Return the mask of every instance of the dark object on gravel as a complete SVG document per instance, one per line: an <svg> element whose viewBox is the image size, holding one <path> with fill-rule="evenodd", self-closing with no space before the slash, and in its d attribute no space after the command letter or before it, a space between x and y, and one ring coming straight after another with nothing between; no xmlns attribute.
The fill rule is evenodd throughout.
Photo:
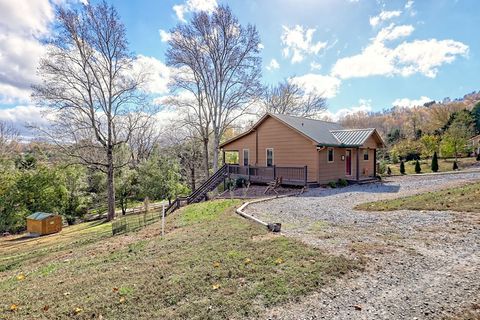
<svg viewBox="0 0 480 320"><path fill-rule="evenodd" d="M458 166L457 162L455 161L454 160L453 166L453 170L458 170L459 169Z"/></svg>
<svg viewBox="0 0 480 320"><path fill-rule="evenodd" d="M281 230L281 223L269 223L267 227L269 231L274 232L280 232Z"/></svg>

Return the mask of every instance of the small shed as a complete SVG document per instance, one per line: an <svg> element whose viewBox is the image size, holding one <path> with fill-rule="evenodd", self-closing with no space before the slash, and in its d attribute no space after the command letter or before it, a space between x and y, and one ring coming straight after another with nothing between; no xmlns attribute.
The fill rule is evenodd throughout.
<svg viewBox="0 0 480 320"><path fill-rule="evenodd" d="M27 217L27 231L32 234L45 235L60 232L62 229L63 222L61 216L49 213L37 212L32 214Z"/></svg>

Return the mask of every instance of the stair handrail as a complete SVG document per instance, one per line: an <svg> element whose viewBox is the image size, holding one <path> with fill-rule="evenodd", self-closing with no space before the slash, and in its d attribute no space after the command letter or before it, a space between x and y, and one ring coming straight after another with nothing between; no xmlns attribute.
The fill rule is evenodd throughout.
<svg viewBox="0 0 480 320"><path fill-rule="evenodd" d="M188 196L188 202L189 202L196 197L206 189L210 186L209 185L221 175L225 173L228 164L225 164L220 168L211 176L198 188Z"/></svg>

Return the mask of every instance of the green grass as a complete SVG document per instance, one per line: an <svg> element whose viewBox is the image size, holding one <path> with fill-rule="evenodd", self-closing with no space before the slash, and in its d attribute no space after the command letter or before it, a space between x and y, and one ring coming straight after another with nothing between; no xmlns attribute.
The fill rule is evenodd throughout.
<svg viewBox="0 0 480 320"><path fill-rule="evenodd" d="M460 187L453 188L432 192L422 193L422 194L395 199L366 203L359 205L355 208L359 210L376 211L387 211L407 209L416 210L447 210L465 212L480 212L480 183L475 183Z"/></svg>
<svg viewBox="0 0 480 320"><path fill-rule="evenodd" d="M237 319L258 315L264 308L306 295L354 269L362 268L361 263L338 256L332 256L293 239L269 233L262 227L236 215L233 206L239 205L238 201L227 201L208 202L189 206L176 212L167 220L165 238L160 236L160 223L155 223L137 232L113 237L105 236L92 226L76 229L67 240L49 241L50 249L43 248L45 254L31 259L24 259L17 265L0 273L0 319L72 318L87 319L102 317L106 319ZM14 248L10 248L7 256L14 259L16 249L22 256L29 252L35 256L36 246L31 244L26 249L19 241ZM77 235L82 236L89 230L95 241L73 245ZM16 304L19 308L14 312L9 311L11 304ZM16 279L19 274L26 275L24 280Z"/></svg>
<svg viewBox="0 0 480 320"><path fill-rule="evenodd" d="M453 165L454 159L438 159L439 167L439 172L446 172L453 171ZM472 166L477 163L476 159L473 157L468 158L459 158L458 161L459 169L464 169ZM421 166L421 173L431 173L431 159L423 160L419 161ZM405 168L406 174L415 174L415 161L409 161L405 163ZM386 164L391 170L393 175L400 175L400 163L396 164Z"/></svg>

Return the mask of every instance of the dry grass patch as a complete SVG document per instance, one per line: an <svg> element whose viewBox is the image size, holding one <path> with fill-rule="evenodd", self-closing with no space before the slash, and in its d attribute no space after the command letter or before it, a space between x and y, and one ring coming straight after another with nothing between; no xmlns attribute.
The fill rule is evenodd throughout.
<svg viewBox="0 0 480 320"><path fill-rule="evenodd" d="M316 290L320 287L353 269L361 268L360 263L337 256L331 256L298 241L281 236L270 237L265 229L236 215L232 207L240 203L236 201L213 201L186 207L168 218L166 237L162 238L158 235L159 223L151 225L139 232L121 236L101 238L92 243L71 249L69 244L62 245L65 249L45 252L42 265L26 258L16 267L0 273L0 318L17 319L56 318L153 319L159 318L178 319L209 319L242 318L255 315L265 307L300 297ZM48 258L64 254L74 252L75 259L55 259L48 263ZM22 280L17 279L19 274L23 275Z"/></svg>
<svg viewBox="0 0 480 320"><path fill-rule="evenodd" d="M354 208L358 210L375 211L389 211L406 209L413 210L436 210L443 211L447 210L451 211L468 212L480 212L480 183L474 183L459 187L451 188L437 191L424 193L417 195L399 198L398 199L386 200L361 204Z"/></svg>

